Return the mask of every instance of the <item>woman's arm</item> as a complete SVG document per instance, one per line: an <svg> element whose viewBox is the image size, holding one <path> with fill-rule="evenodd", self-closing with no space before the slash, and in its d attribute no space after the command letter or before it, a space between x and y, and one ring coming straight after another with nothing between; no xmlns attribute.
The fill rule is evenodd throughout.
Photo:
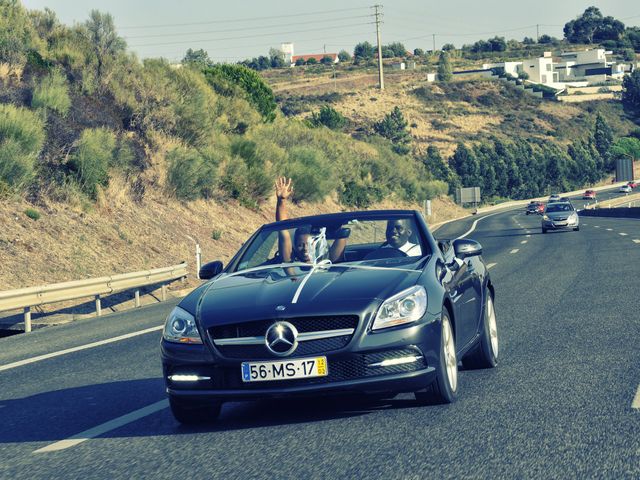
<svg viewBox="0 0 640 480"><path fill-rule="evenodd" d="M288 181L285 177L279 177L276 181L275 185L277 201L276 208L276 221L282 221L289 218L286 206L287 199L291 196L293 192L292 181L289 177ZM290 235L288 230L281 230L279 233L278 245L280 257L283 262L290 262L292 257L292 244Z"/></svg>

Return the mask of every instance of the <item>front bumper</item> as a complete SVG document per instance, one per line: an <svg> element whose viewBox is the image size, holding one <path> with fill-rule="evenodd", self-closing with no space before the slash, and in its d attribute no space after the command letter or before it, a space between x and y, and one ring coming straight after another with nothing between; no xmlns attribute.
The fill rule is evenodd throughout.
<svg viewBox="0 0 640 480"><path fill-rule="evenodd" d="M223 401L290 396L308 396L312 395L389 393L410 392L420 390L431 384L436 377L435 366L439 360L440 332L440 321L433 321L409 327L392 329L388 332L374 333L356 333L347 346L337 351L301 356L255 359L223 358L213 349L205 345L184 345L163 341L161 346L164 378L168 395L176 398L215 399ZM328 376L322 377L256 382L242 382L241 363L245 361L277 361L326 355L328 366ZM386 366L372 366L386 360L416 355L419 359L413 362ZM191 382L174 382L168 377L178 373L196 375L209 378Z"/></svg>
<svg viewBox="0 0 640 480"><path fill-rule="evenodd" d="M568 219L563 221L547 220L542 220L542 228L547 229L571 229L575 228L579 226L579 219L572 220Z"/></svg>

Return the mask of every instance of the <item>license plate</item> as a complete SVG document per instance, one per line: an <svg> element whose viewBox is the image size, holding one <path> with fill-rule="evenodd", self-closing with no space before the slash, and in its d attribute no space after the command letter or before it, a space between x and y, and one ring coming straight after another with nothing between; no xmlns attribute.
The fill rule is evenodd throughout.
<svg viewBox="0 0 640 480"><path fill-rule="evenodd" d="M242 382L285 380L301 378L306 378L319 377L328 375L328 367L326 357L309 358L270 362L243 362L241 365Z"/></svg>

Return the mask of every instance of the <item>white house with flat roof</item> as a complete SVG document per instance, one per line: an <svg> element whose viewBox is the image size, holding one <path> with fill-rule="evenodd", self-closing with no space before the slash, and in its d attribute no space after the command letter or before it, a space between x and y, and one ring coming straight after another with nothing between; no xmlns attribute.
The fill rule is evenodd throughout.
<svg viewBox="0 0 640 480"><path fill-rule="evenodd" d="M522 71L528 74L529 78L529 81L542 84L558 83L559 79L559 74L554 69L553 57L544 57L523 60L522 67Z"/></svg>

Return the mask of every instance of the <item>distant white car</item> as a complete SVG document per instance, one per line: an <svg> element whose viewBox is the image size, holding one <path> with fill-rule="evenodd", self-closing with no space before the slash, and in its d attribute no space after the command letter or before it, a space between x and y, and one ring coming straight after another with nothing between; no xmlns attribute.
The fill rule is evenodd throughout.
<svg viewBox="0 0 640 480"><path fill-rule="evenodd" d="M631 193L632 191L632 190L631 186L627 185L624 185L620 187L618 191L620 193Z"/></svg>

